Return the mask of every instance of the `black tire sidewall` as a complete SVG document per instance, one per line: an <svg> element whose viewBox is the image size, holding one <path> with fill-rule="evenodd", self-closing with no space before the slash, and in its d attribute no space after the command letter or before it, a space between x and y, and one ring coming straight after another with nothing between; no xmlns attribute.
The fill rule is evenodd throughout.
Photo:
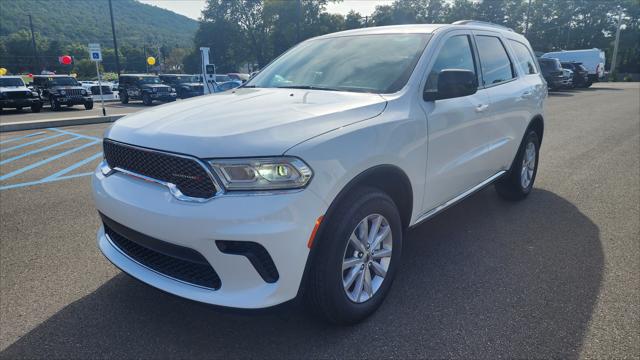
<svg viewBox="0 0 640 360"><path fill-rule="evenodd" d="M382 303L391 286L401 260L402 246L402 228L400 216L394 203L385 193L373 188L367 188L353 194L340 203L344 207L333 216L326 225L328 229L316 244L324 248L318 250L319 259L316 263L319 277L322 278L320 291L324 292L325 306L324 313L332 322L341 323L352 323L362 320L376 310ZM371 214L379 214L385 217L391 226L393 250L390 264L384 280L381 286L371 299L359 304L351 301L343 289L342 274L341 270L346 246L351 233L362 219Z"/></svg>
<svg viewBox="0 0 640 360"><path fill-rule="evenodd" d="M60 105L56 99L52 98L50 100L50 106L52 111L56 111L60 110Z"/></svg>
<svg viewBox="0 0 640 360"><path fill-rule="evenodd" d="M123 94L124 95L120 96L121 103L123 104L127 104L129 101L128 95L125 90L124 92L123 90Z"/></svg>

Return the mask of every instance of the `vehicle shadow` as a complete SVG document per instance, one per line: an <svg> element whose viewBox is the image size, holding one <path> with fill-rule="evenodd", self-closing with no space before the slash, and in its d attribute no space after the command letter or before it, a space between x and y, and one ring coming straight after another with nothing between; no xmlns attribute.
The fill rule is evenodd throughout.
<svg viewBox="0 0 640 360"><path fill-rule="evenodd" d="M244 315L222 312L212 307L184 300L158 291L120 273L89 295L67 306L23 336L0 354L0 358L204 358L414 358L573 358L578 356L601 284L603 273L603 255L597 226L571 203L549 191L536 188L526 201L513 203L500 200L491 187L409 232L405 243L402 266L389 296L378 312L362 324L346 327L328 325L306 314L297 307L282 311Z"/></svg>

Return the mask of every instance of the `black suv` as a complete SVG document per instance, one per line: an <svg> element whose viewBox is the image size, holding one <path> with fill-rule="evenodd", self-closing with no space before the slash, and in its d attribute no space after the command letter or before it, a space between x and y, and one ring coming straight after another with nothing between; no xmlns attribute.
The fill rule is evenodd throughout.
<svg viewBox="0 0 640 360"><path fill-rule="evenodd" d="M565 85L565 80L560 61L554 58L538 58L539 66L540 64L542 74L550 90L562 89Z"/></svg>
<svg viewBox="0 0 640 360"><path fill-rule="evenodd" d="M561 64L562 68L572 70L573 72L573 82L574 86L578 87L582 87L586 88L590 86L588 76L588 71L581 63L577 62L562 62Z"/></svg>
<svg viewBox="0 0 640 360"><path fill-rule="evenodd" d="M24 82L20 76L0 76L0 112L6 108L14 108L18 111L21 111L23 107L30 107L33 112L40 112L42 105L42 101L38 93L27 88Z"/></svg>
<svg viewBox="0 0 640 360"><path fill-rule="evenodd" d="M164 85L159 77L155 75L137 74L128 74L124 75L120 75L118 89L120 98L122 103L126 104L131 100L142 100L144 105L151 106L154 100L165 102L176 101L176 95L175 90L170 86Z"/></svg>
<svg viewBox="0 0 640 360"><path fill-rule="evenodd" d="M204 94L204 87L199 75L179 74L161 74L159 76L163 83L174 88L176 90L177 96L182 99L202 95Z"/></svg>
<svg viewBox="0 0 640 360"><path fill-rule="evenodd" d="M63 105L70 106L79 105L83 105L87 111L93 109L93 100L90 93L79 84L75 78L67 75L37 75L33 77L33 87L40 95L43 101L49 103L52 111L59 111Z"/></svg>

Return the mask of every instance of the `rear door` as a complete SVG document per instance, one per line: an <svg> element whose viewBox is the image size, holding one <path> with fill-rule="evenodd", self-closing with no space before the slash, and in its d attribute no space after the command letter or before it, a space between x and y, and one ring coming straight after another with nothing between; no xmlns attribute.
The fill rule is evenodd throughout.
<svg viewBox="0 0 640 360"><path fill-rule="evenodd" d="M522 133L531 116L531 102L534 96L533 84L526 81L520 74L512 55L508 51L506 40L499 33L490 31L473 31L482 71L482 85L490 98L491 116L485 125L487 135L485 164L490 172L494 174L502 170L508 170L515 156L522 137Z"/></svg>
<svg viewBox="0 0 640 360"><path fill-rule="evenodd" d="M476 93L469 96L425 102L420 94L420 103L426 116L428 133L427 176L424 204L425 212L431 210L471 188L491 175L487 173L486 154L487 131L486 126L491 120L487 91L479 88ZM460 30L449 32L440 39L433 59L429 65L423 89L437 90L437 77L440 71L447 69L461 69L473 71L479 77L479 67L473 47L472 35L469 31Z"/></svg>

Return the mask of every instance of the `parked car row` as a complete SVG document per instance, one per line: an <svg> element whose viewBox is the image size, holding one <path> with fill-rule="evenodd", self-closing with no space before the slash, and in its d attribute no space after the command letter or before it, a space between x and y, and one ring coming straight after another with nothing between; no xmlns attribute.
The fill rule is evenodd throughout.
<svg viewBox="0 0 640 360"><path fill-rule="evenodd" d="M555 90L577 88L587 88L593 84L589 79L588 72L581 62L562 62L555 58L539 58L538 61L540 65L543 76L545 79L550 90Z"/></svg>

